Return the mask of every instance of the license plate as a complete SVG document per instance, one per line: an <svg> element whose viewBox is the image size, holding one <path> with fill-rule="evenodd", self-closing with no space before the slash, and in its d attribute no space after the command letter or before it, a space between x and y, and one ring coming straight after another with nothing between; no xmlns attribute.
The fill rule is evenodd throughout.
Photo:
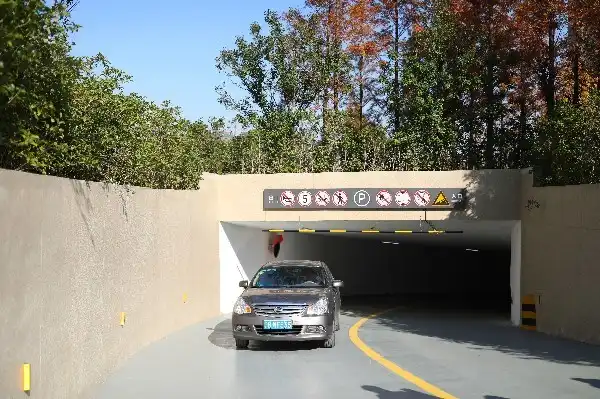
<svg viewBox="0 0 600 399"><path fill-rule="evenodd" d="M263 328L266 330L288 330L292 329L293 325L292 324L292 320L264 320L263 323Z"/></svg>

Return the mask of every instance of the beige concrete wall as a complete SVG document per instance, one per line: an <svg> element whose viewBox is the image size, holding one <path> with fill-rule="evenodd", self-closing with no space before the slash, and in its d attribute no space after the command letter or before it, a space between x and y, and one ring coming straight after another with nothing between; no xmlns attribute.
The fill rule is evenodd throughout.
<svg viewBox="0 0 600 399"><path fill-rule="evenodd" d="M199 191L182 192L134 188L134 193L127 193L121 188L93 183L88 186L78 181L0 170L0 398L21 398L19 369L22 363L29 362L32 368L32 386L30 398L86 398L105 376L142 347L174 331L219 313L219 291L217 202L211 196L215 189L214 177L208 176ZM123 310L127 315L125 327L119 326L119 315ZM187 292L188 300L184 304L183 297Z"/></svg>
<svg viewBox="0 0 600 399"><path fill-rule="evenodd" d="M407 187L435 187L446 188L463 187L467 188L470 200L467 212L437 211L427 211L427 220L458 219L497 220L518 220L521 182L521 170L480 170L478 171L414 172L363 172L339 173L249 175L228 175L219 177L219 197L221 219L225 221L261 221L370 220L417 220L425 216L423 211L398 212L382 211L322 211L263 211L262 196L263 188L308 188Z"/></svg>
<svg viewBox="0 0 600 399"><path fill-rule="evenodd" d="M539 302L537 306L537 323L539 331L574 339L594 343L600 343L600 271L600 185L586 185L559 187L531 187L531 179L523 179L522 220L522 252L521 293L539 295Z"/></svg>
<svg viewBox="0 0 600 399"><path fill-rule="evenodd" d="M262 189L267 188L323 188L395 186L467 187L471 198L467 212L428 212L427 219L522 220L522 294L541 294L538 318L539 330L591 342L600 342L600 313L596 308L600 301L600 271L598 258L600 234L600 186L587 186L532 188L529 176L523 179L520 171L385 172L264 175L206 175L198 191L151 190L135 188L133 194L117 187L0 170L0 393L6 397L19 397L19 368L24 361L32 364L32 398L86 398L106 375L145 345L181 328L219 313L219 221L334 220L363 220L418 219L424 212L330 211L268 212L262 211ZM120 311L127 312L126 326L119 327ZM525 209L529 200L533 200L531 210Z"/></svg>

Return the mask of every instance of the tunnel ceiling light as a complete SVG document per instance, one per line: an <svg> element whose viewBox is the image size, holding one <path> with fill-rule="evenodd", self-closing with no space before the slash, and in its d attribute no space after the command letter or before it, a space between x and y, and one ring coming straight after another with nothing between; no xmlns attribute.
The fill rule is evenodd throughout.
<svg viewBox="0 0 600 399"><path fill-rule="evenodd" d="M383 244L389 244L396 245L400 244L398 242L386 241L382 241Z"/></svg>
<svg viewBox="0 0 600 399"><path fill-rule="evenodd" d="M478 251L480 250L476 249L467 248L466 251L476 252L480 252Z"/></svg>

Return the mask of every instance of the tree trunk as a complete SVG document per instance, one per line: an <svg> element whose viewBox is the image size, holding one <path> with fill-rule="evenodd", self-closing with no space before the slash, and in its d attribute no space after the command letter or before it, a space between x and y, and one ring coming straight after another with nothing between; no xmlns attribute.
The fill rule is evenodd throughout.
<svg viewBox="0 0 600 399"><path fill-rule="evenodd" d="M399 63L400 57L399 52L400 30L400 22L399 1L395 1L394 9L394 76L393 90L394 110L394 134L400 131L400 113L399 100L400 94L399 73L400 67Z"/></svg>
<svg viewBox="0 0 600 399"><path fill-rule="evenodd" d="M474 99L475 95L472 90L469 97L468 109L467 107L468 130L467 157L467 169L475 169L477 166L477 157L475 145L474 120Z"/></svg>
<svg viewBox="0 0 600 399"><path fill-rule="evenodd" d="M556 15L551 12L548 25L548 79L545 91L548 115L553 117L555 108L556 75L556 40L555 36L557 27Z"/></svg>
<svg viewBox="0 0 600 399"><path fill-rule="evenodd" d="M322 133L323 135L322 139L326 136L327 115L329 99L329 89L326 83L323 89L322 110ZM331 1L328 5L327 14L327 19L325 25L325 47L324 52L325 60L329 63L331 42L330 35L330 27L329 18L331 11L332 4ZM327 78L330 78L329 73L328 74Z"/></svg>
<svg viewBox="0 0 600 399"><path fill-rule="evenodd" d="M489 169L493 169L495 164L494 153L495 138L494 135L495 98L494 87L494 78L495 56L493 46L492 19L493 7L491 2L488 2L487 11L487 51L486 64L485 85L486 107L486 142L484 152L485 166Z"/></svg>
<svg viewBox="0 0 600 399"><path fill-rule="evenodd" d="M573 22L569 24L569 40L571 48L572 65L573 83L573 92L572 103L575 105L580 105L580 56L578 34Z"/></svg>
<svg viewBox="0 0 600 399"><path fill-rule="evenodd" d="M358 63L359 83L359 97L358 101L359 125L359 132L362 132L363 126L363 115L364 93L364 55L360 55Z"/></svg>
<svg viewBox="0 0 600 399"><path fill-rule="evenodd" d="M525 150L525 146L527 134L527 99L525 91L525 86L523 82L524 74L525 73L521 73L521 94L519 100L519 138L516 157L515 158L515 165L518 169L524 167L523 156Z"/></svg>
<svg viewBox="0 0 600 399"><path fill-rule="evenodd" d="M336 54L336 60L341 50L341 45L340 18L342 17L341 13L340 0L335 0L333 13L335 14L334 21L333 44ZM333 94L333 108L336 113L339 109L339 73L337 64L335 69L334 67L332 92Z"/></svg>

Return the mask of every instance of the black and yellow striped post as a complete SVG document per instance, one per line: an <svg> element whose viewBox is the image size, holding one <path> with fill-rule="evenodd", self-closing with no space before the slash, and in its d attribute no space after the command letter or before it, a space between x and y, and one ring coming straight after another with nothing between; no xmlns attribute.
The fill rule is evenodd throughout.
<svg viewBox="0 0 600 399"><path fill-rule="evenodd" d="M521 328L526 330L535 331L537 330L536 315L536 299L535 295L526 295L522 297L521 314Z"/></svg>
<svg viewBox="0 0 600 399"><path fill-rule="evenodd" d="M442 234L463 233L463 231L455 230L450 231L448 230L426 230L422 231L402 230L392 230L386 231L370 229L362 230L329 229L267 229L262 232L281 233L330 233L334 234L345 233L353 233L376 234L433 234L431 235Z"/></svg>

